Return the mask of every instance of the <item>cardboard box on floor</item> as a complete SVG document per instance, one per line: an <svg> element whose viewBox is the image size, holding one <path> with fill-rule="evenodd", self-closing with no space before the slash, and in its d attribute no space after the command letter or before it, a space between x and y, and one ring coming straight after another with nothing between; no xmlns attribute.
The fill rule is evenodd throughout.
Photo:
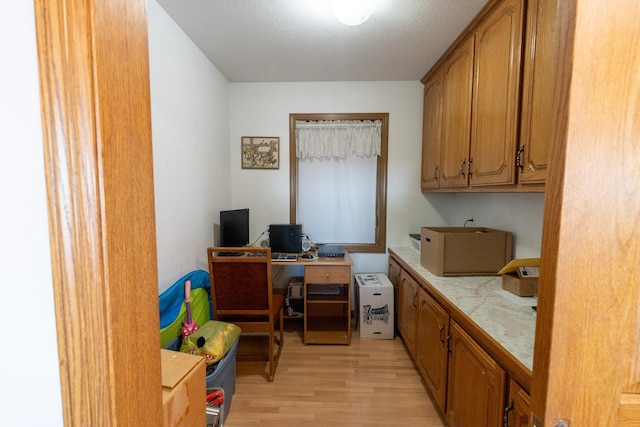
<svg viewBox="0 0 640 427"><path fill-rule="evenodd" d="M383 273L361 273L355 275L355 284L356 298L358 310L358 327L361 340L376 339L394 339L394 288L387 276Z"/></svg>
<svg viewBox="0 0 640 427"><path fill-rule="evenodd" d="M420 264L437 276L455 276L494 275L507 263L512 259L512 233L504 231L481 227L421 227Z"/></svg>
<svg viewBox="0 0 640 427"><path fill-rule="evenodd" d="M204 358L190 354L161 349L163 411L164 427L175 427L206 426L206 364Z"/></svg>

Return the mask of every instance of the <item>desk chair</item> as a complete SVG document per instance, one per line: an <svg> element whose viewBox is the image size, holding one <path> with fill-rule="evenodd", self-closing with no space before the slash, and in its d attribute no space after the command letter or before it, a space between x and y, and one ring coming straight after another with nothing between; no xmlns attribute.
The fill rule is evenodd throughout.
<svg viewBox="0 0 640 427"><path fill-rule="evenodd" d="M271 248L249 248L211 247L207 250L210 276L211 296L214 315L214 319L237 324L242 330L241 335L247 333L268 333L269 342L268 349L269 371L268 380L273 381L283 346L284 295L273 292L272 281ZM279 340L275 336L275 322L279 320ZM274 351L277 343L277 352Z"/></svg>

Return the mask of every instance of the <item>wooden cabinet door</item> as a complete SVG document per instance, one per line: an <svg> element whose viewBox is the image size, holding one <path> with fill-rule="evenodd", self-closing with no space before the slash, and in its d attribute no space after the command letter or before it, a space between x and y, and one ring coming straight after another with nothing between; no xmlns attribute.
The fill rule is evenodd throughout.
<svg viewBox="0 0 640 427"><path fill-rule="evenodd" d="M555 67L556 63L556 57L554 53L556 37L557 0L529 0L527 15L527 29L523 73L522 110L519 161L519 182L524 184L533 183L542 183L546 182L549 152L552 139L553 92L556 79Z"/></svg>
<svg viewBox="0 0 640 427"><path fill-rule="evenodd" d="M509 389L508 404L505 410L505 420L508 420L507 427L530 427L530 415L531 411L530 406L530 396L524 389L511 379L509 383Z"/></svg>
<svg viewBox="0 0 640 427"><path fill-rule="evenodd" d="M470 158L471 162L469 184L473 186L515 184L515 160L518 132L518 120L523 18L523 2L519 0L504 0L480 25L475 33L474 76Z"/></svg>
<svg viewBox="0 0 640 427"><path fill-rule="evenodd" d="M450 57L443 63L443 104L442 127L442 138L439 180L440 187L466 187L468 183L468 164L471 118L473 75L474 37L470 37L454 51Z"/></svg>
<svg viewBox="0 0 640 427"><path fill-rule="evenodd" d="M399 328L398 320L399 294L399 280L401 271L402 271L400 266L393 258L389 257L388 262L388 277L394 289L394 318L395 332L398 332Z"/></svg>
<svg viewBox="0 0 640 427"><path fill-rule="evenodd" d="M439 169L440 157L441 135L442 128L441 124L442 112L442 82L443 78L442 70L438 70L425 82L424 95L423 124L422 159L421 184L422 191L437 188L439 187Z"/></svg>
<svg viewBox="0 0 640 427"><path fill-rule="evenodd" d="M448 358L447 339L449 332L449 315L441 306L422 289L420 288L418 302L416 352L416 363L436 402L443 412L445 408L446 387Z"/></svg>
<svg viewBox="0 0 640 427"><path fill-rule="evenodd" d="M401 272L402 271L400 266L393 258L389 257L388 262L388 277L394 288L397 288Z"/></svg>
<svg viewBox="0 0 640 427"><path fill-rule="evenodd" d="M415 357L416 323L417 293L419 287L416 281L410 276L406 272L402 271L400 275L399 290L399 300L398 315L399 331L413 358Z"/></svg>
<svg viewBox="0 0 640 427"><path fill-rule="evenodd" d="M501 426L503 418L506 375L504 370L471 338L452 320L450 324L451 330L447 399L446 417L450 427L466 427L471 426L490 427Z"/></svg>

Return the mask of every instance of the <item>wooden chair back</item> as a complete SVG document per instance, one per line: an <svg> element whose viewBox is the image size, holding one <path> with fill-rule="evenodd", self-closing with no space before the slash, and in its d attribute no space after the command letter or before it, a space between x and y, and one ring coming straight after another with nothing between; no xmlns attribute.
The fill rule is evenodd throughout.
<svg viewBox="0 0 640 427"><path fill-rule="evenodd" d="M271 269L270 249L246 248L209 248L209 267L211 283L211 295L215 318L234 316L268 316L273 305L272 297L273 291ZM257 254L261 256L238 256L237 253L248 254ZM220 252L228 256L219 256Z"/></svg>
<svg viewBox="0 0 640 427"><path fill-rule="evenodd" d="M246 247L239 248L219 247L211 247L207 250L210 276L211 296L214 319L237 324L245 332L266 332L269 336L268 356L269 360L269 381L273 381L283 342L283 318L284 294L273 293L271 258L271 249ZM279 321L279 339L275 338L275 331L276 321ZM274 351L277 344L277 352Z"/></svg>

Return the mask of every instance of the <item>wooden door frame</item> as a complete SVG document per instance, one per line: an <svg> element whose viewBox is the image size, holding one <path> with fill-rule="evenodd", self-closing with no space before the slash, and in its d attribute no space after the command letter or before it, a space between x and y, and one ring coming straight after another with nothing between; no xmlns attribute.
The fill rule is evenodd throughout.
<svg viewBox="0 0 640 427"><path fill-rule="evenodd" d="M388 146L389 124L389 113L291 113L289 117L289 139L290 143L289 150L290 198L290 224L299 222L297 215L299 186L298 177L299 162L297 151L296 122L302 121L362 120L381 121L381 146L377 161L376 176L376 189L374 242L366 243L333 242L343 245L351 253L384 253L386 249L387 197Z"/></svg>
<svg viewBox="0 0 640 427"><path fill-rule="evenodd" d="M533 427L562 425L567 426L631 426L640 424L640 310L640 172L640 124L640 27L640 3L628 0L558 0L557 84L554 94L554 113L552 155L546 189L542 246L542 258L532 385Z"/></svg>
<svg viewBox="0 0 640 427"><path fill-rule="evenodd" d="M115 0L90 3L77 0L35 0L52 261L64 423L68 426L103 425L160 425L162 412L160 375L159 334L147 333L159 327L149 99L146 6L144 0ZM576 425L621 425L638 417L638 356L640 322L638 316L640 259L638 223L629 219L640 217L635 169L628 166L640 164L640 151L634 149L640 131L624 112L639 111L636 92L619 90L621 83L637 89L640 39L634 31L609 31L614 22L618 29L640 21L640 6L633 1L566 0L559 12L560 87L555 96L557 112L554 152L545 202L541 281L532 388L532 409L542 425L552 426L556 419L565 419ZM578 78L607 106L601 117L579 94L590 90L575 83ZM577 196L587 194L607 209L607 216ZM603 156L593 155L603 137L612 144ZM608 62L627 65L602 72L601 64ZM624 64L612 56L625 49ZM605 315L604 311L613 309L617 315Z"/></svg>
<svg viewBox="0 0 640 427"><path fill-rule="evenodd" d="M78 0L34 0L35 9L51 253L64 426L116 425L125 426L162 425L162 412L157 267L148 59L148 42L146 2L142 0L83 1Z"/></svg>

